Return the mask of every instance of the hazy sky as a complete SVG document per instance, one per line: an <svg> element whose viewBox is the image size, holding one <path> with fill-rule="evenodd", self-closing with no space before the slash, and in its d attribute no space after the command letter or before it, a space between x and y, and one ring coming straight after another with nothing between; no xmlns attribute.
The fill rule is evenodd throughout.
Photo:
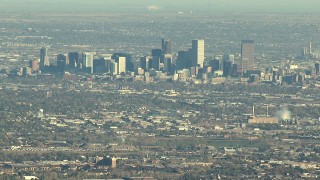
<svg viewBox="0 0 320 180"><path fill-rule="evenodd" d="M52 12L76 12L80 11L85 12L130 12L148 12L148 6L154 6L158 12L164 12L169 11L171 12L188 11L209 13L214 12L275 12L279 13L283 12L288 13L306 13L310 12L311 13L320 12L320 0L0 0L0 10L3 12L41 12L45 11Z"/></svg>

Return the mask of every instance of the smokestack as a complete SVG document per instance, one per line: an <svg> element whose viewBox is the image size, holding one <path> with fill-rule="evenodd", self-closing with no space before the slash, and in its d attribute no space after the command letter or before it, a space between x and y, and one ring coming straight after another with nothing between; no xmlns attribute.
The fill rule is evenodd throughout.
<svg viewBox="0 0 320 180"><path fill-rule="evenodd" d="M265 107L267 108L266 117L270 116L268 114L269 108L268 110L268 105Z"/></svg>
<svg viewBox="0 0 320 180"><path fill-rule="evenodd" d="M255 109L254 104L252 108L252 114L254 118L255 115Z"/></svg>
<svg viewBox="0 0 320 180"><path fill-rule="evenodd" d="M309 52L311 55L312 51L312 44L313 43L309 42Z"/></svg>

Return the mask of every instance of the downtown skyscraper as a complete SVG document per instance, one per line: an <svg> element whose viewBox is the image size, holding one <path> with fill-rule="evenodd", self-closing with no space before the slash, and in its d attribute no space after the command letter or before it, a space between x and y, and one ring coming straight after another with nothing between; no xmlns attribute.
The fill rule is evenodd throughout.
<svg viewBox="0 0 320 180"><path fill-rule="evenodd" d="M243 40L241 43L241 61L240 72L242 73L247 71L248 70L254 70L254 53L255 45L253 40Z"/></svg>
<svg viewBox="0 0 320 180"><path fill-rule="evenodd" d="M93 73L93 54L88 52L84 52L82 55L82 68L85 72L89 73Z"/></svg>
<svg viewBox="0 0 320 180"><path fill-rule="evenodd" d="M40 49L40 70L44 70L45 68L50 66L50 60L49 62L48 52L47 48L44 47Z"/></svg>
<svg viewBox="0 0 320 180"><path fill-rule="evenodd" d="M203 68L204 64L204 40L192 40L191 58L192 67L194 67L198 66L202 68Z"/></svg>
<svg viewBox="0 0 320 180"><path fill-rule="evenodd" d="M163 52L161 53L166 54L172 54L173 44L171 40L162 39L162 44L161 48Z"/></svg>

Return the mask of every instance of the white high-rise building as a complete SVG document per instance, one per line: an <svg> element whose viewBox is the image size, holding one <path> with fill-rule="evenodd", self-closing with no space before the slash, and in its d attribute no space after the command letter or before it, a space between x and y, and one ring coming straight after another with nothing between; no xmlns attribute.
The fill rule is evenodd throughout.
<svg viewBox="0 0 320 180"><path fill-rule="evenodd" d="M117 57L116 63L117 61L118 65L118 74L125 73L126 73L126 57Z"/></svg>
<svg viewBox="0 0 320 180"><path fill-rule="evenodd" d="M192 50L191 48L192 56L192 66L194 67L199 65L202 69L204 65L204 40L192 40Z"/></svg>
<svg viewBox="0 0 320 180"><path fill-rule="evenodd" d="M116 75L119 74L118 71L119 67L118 69L118 63L112 60L110 64L110 72L112 75Z"/></svg>
<svg viewBox="0 0 320 180"><path fill-rule="evenodd" d="M82 66L84 70L85 68L85 71L89 73L93 73L93 54L91 53L83 53L83 61Z"/></svg>

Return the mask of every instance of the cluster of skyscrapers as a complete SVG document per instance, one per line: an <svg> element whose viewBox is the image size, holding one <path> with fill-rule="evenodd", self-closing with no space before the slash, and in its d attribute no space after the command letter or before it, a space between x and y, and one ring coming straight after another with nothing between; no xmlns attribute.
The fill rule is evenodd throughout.
<svg viewBox="0 0 320 180"><path fill-rule="evenodd" d="M173 46L172 41L168 40L162 39L162 42L161 49L152 49L151 56L150 55L146 56L140 58L140 63L138 70L138 74L142 74L152 69L156 71L161 71L171 73L173 73L174 69L172 50Z"/></svg>
<svg viewBox="0 0 320 180"><path fill-rule="evenodd" d="M128 62L127 60L131 61L131 56L127 54L122 53L108 54L102 54L97 57L95 52L81 52L83 53L75 52L70 52L67 54L59 54L56 56L56 65L52 65L55 63L50 63L48 53L48 49L44 47L40 49L40 61L37 59L30 61L30 70L33 72L59 72L63 73L63 72L71 70L79 70L83 72L92 74L93 73L110 73L113 75L117 75L122 73L126 73L128 71L133 71L133 65Z"/></svg>
<svg viewBox="0 0 320 180"><path fill-rule="evenodd" d="M192 48L186 51L180 51L178 52L177 65L177 69L179 70L187 68L196 67L204 68L202 67L204 67L205 53L204 55L205 49L205 47L204 40L193 40L192 43Z"/></svg>
<svg viewBox="0 0 320 180"><path fill-rule="evenodd" d="M242 41L241 46L241 58L239 62L235 62L235 56L231 54L220 56L218 56L213 59L207 59L205 64L204 45L204 40L192 40L192 48L186 51L178 51L178 57L176 63L176 70L182 70L191 74L191 76L197 76L200 74L204 75L213 74L217 76L240 76L245 74L248 72L255 70L254 63L254 50L255 48L254 41L250 40L246 40ZM190 72L186 71L187 68Z"/></svg>
<svg viewBox="0 0 320 180"><path fill-rule="evenodd" d="M66 71L78 70L86 73L95 74L124 75L130 72L139 75L145 75L148 71L165 73L167 75L174 75L184 73L189 77L198 77L202 75L214 74L220 76L238 76L250 71L254 71L254 47L255 49L254 41L250 40L244 40L241 44L241 60L236 64L234 55L225 55L220 58L209 59L205 59L205 44L204 39L192 40L191 48L185 51L178 51L177 56L173 52L173 44L171 40L162 39L161 48L157 49L152 49L151 55L144 56L135 61L131 55L125 53L105 54L97 54L94 52L70 52L67 54L58 54L56 57L56 63L50 63L47 48L41 48L40 53L40 61L36 60L30 61L30 71L36 72L40 70L42 72L60 72L62 73Z"/></svg>

